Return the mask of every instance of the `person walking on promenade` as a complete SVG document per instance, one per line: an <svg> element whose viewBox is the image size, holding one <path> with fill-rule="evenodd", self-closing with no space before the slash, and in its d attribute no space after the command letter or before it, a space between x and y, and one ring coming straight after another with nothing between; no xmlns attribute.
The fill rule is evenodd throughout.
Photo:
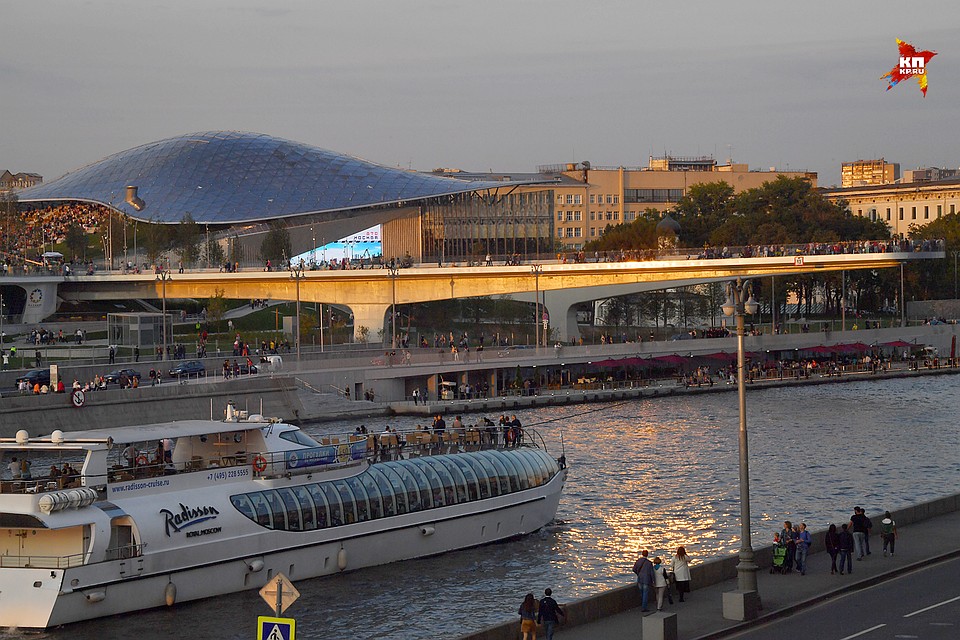
<svg viewBox="0 0 960 640"><path fill-rule="evenodd" d="M642 612L649 612L648 605L650 592L654 585L654 572L652 563L648 560L648 550L643 550L640 557L635 563L633 567L633 571L637 576L637 581L641 596Z"/></svg>
<svg viewBox="0 0 960 640"><path fill-rule="evenodd" d="M888 544L890 556L894 556L895 546L895 542L898 535L896 527L896 523L893 519L890 511L885 511L883 519L881 521L881 532L884 558L887 556Z"/></svg>
<svg viewBox="0 0 960 640"><path fill-rule="evenodd" d="M540 600L537 618L537 624L543 624L546 640L553 640L554 631L561 618L565 618L565 614L555 599L552 598L552 590L548 588L544 590L545 597Z"/></svg>
<svg viewBox="0 0 960 640"><path fill-rule="evenodd" d="M831 575L834 575L837 571L837 557L840 551L840 541L838 532L835 524L831 524L829 527L824 539L825 547L831 558Z"/></svg>
<svg viewBox="0 0 960 640"><path fill-rule="evenodd" d="M784 526L779 535L780 544L784 546L786 550L783 567L785 573L789 573L793 569L796 550L796 543L797 537L794 531L791 521L785 521Z"/></svg>
<svg viewBox="0 0 960 640"><path fill-rule="evenodd" d="M842 530L839 534L839 554L840 556L839 571L840 576L844 574L844 566L847 565L848 573L852 574L852 555L854 548L854 538L848 529L848 524L842 524Z"/></svg>
<svg viewBox="0 0 960 640"><path fill-rule="evenodd" d="M854 512L848 524L851 530L854 541L857 560L862 560L866 553L865 542L867 531L867 519L862 509L858 506L854 508Z"/></svg>
<svg viewBox="0 0 960 640"><path fill-rule="evenodd" d="M523 640L536 640L537 626L537 602L532 593L527 593L518 610L521 619L521 629Z"/></svg>
<svg viewBox="0 0 960 640"><path fill-rule="evenodd" d="M806 524L802 522L799 526L799 531L796 549L796 566L801 575L805 575L807 566L806 561L809 549L812 543L812 537L807 528Z"/></svg>
<svg viewBox="0 0 960 640"><path fill-rule="evenodd" d="M861 513L866 520L866 531L864 539L865 555L871 555L870 546L870 537L872 530L873 524L869 517L865 515L865 510L861 508Z"/></svg>
<svg viewBox="0 0 960 640"><path fill-rule="evenodd" d="M672 561L672 568L677 587L680 602L684 602L685 594L690 593L690 587L691 575L688 560L688 556L685 550L684 546L679 546L675 556Z"/></svg>
<svg viewBox="0 0 960 640"><path fill-rule="evenodd" d="M654 584L656 591L656 596L657 612L662 611L664 595L667 594L671 605L674 599L667 593L669 582L666 570L662 563L660 556L654 558L653 562L654 576Z"/></svg>

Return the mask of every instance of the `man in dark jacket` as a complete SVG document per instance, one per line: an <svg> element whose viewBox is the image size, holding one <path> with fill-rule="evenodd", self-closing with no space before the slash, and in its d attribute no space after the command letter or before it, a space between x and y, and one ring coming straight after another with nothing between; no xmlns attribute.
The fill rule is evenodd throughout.
<svg viewBox="0 0 960 640"><path fill-rule="evenodd" d="M839 572L842 576L844 572L844 565L847 564L848 572L852 574L852 555L854 548L854 536L850 533L848 524L842 524L842 530L839 534L839 553L840 557Z"/></svg>
<svg viewBox="0 0 960 640"><path fill-rule="evenodd" d="M546 640L552 640L555 626L559 623L559 618L565 618L565 614L556 601L552 597L552 590L548 588L544 590L545 596L540 602L537 618L537 624L543 624L546 636Z"/></svg>
<svg viewBox="0 0 960 640"><path fill-rule="evenodd" d="M638 575L638 587L641 593L642 605L642 612L649 612L648 605L649 595L654 586L654 571L652 563L648 560L648 550L643 550L640 557L636 562L633 568L633 572Z"/></svg>

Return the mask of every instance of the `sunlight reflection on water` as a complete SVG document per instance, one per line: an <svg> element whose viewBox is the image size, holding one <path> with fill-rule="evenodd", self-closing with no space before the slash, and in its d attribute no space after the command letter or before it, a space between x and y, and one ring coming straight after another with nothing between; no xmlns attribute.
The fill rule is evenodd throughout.
<svg viewBox="0 0 960 640"><path fill-rule="evenodd" d="M559 455L561 428L571 474L554 524L519 540L315 580L297 582L303 598L290 610L303 637L348 638L416 638L457 635L512 618L523 595L551 586L562 602L633 582L630 569L639 547L668 557L682 543L696 560L728 554L739 548L738 423L736 393L544 409L517 414L526 425L538 423L552 453ZM871 511L896 508L960 491L956 377L941 376L934 378L822 385L747 393L754 546L767 545L782 519L804 520L815 530L848 517L856 503ZM257 615L268 613L255 591L177 607L176 611L158 611L77 625L37 636L88 639L137 635L142 640L168 638L175 629L190 628L193 636L220 638L250 638ZM386 424L406 430L423 419L367 419L370 430L378 433ZM308 427L312 434L352 432L356 423Z"/></svg>

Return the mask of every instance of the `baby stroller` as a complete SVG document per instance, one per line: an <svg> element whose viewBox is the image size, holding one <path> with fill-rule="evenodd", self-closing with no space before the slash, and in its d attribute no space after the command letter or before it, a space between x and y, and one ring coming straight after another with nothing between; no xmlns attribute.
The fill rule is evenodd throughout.
<svg viewBox="0 0 960 640"><path fill-rule="evenodd" d="M787 554L787 547L779 544L776 544L773 549L773 560L770 572L772 575L774 572L782 574L786 574L785 562Z"/></svg>

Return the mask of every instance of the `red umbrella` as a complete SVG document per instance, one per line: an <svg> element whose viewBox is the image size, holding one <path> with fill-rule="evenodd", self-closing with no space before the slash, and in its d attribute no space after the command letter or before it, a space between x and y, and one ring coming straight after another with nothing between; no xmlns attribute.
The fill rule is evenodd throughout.
<svg viewBox="0 0 960 640"><path fill-rule="evenodd" d="M671 355L660 356L653 358L653 360L664 364L675 365L685 364L689 359L675 354Z"/></svg>
<svg viewBox="0 0 960 640"><path fill-rule="evenodd" d="M919 345L901 340L896 340L896 341L881 343L880 346L892 347L897 348L901 348L914 347Z"/></svg>
<svg viewBox="0 0 960 640"><path fill-rule="evenodd" d="M722 360L737 360L737 353L729 353L722 351L719 352L713 353L702 356L702 357L711 359Z"/></svg>

